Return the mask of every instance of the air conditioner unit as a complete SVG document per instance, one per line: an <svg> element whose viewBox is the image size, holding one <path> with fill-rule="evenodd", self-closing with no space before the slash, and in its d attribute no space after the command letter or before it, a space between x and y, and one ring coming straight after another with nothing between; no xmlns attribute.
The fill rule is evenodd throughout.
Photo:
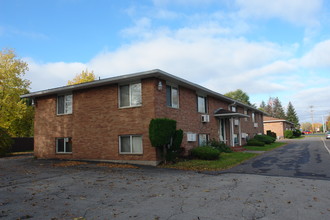
<svg viewBox="0 0 330 220"><path fill-rule="evenodd" d="M239 120L237 119L234 120L234 125L237 126L239 125Z"/></svg>
<svg viewBox="0 0 330 220"><path fill-rule="evenodd" d="M196 134L194 133L187 133L187 140L188 142L192 142L196 141Z"/></svg>
<svg viewBox="0 0 330 220"><path fill-rule="evenodd" d="M258 123L254 123L254 126L255 128L258 127Z"/></svg>
<svg viewBox="0 0 330 220"><path fill-rule="evenodd" d="M204 122L209 122L210 120L210 119L209 115L201 115L201 121Z"/></svg>
<svg viewBox="0 0 330 220"><path fill-rule="evenodd" d="M246 133L242 133L241 137L242 135L242 139L243 137L244 139L248 137L248 134Z"/></svg>

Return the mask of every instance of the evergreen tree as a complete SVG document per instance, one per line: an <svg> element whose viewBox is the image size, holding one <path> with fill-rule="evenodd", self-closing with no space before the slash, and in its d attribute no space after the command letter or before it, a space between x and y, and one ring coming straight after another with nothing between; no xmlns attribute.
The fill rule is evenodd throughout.
<svg viewBox="0 0 330 220"><path fill-rule="evenodd" d="M284 110L280 101L278 97L276 97L273 102L273 117L283 119L287 118L286 117Z"/></svg>
<svg viewBox="0 0 330 220"><path fill-rule="evenodd" d="M299 127L299 120L294 107L293 106L291 102L289 102L288 105L286 115L286 120L290 121L290 122L294 123L294 124L296 128Z"/></svg>
<svg viewBox="0 0 330 220"><path fill-rule="evenodd" d="M274 99L271 97L270 97L266 106L265 107L264 111L270 115L272 117L274 117L273 109L273 105Z"/></svg>

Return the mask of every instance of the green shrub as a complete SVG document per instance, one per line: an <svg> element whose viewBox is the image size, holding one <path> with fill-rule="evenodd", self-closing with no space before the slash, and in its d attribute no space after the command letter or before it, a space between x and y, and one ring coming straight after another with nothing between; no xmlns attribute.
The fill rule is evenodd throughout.
<svg viewBox="0 0 330 220"><path fill-rule="evenodd" d="M276 140L277 137L276 133L271 131L272 130L267 130L267 135L272 137Z"/></svg>
<svg viewBox="0 0 330 220"><path fill-rule="evenodd" d="M275 140L274 138L267 135L255 135L254 139L259 140L257 141L264 142L266 144L270 144L274 142Z"/></svg>
<svg viewBox="0 0 330 220"><path fill-rule="evenodd" d="M181 129L177 130L176 130L173 137L173 141L172 144L173 148L180 148L183 138L183 130Z"/></svg>
<svg viewBox="0 0 330 220"><path fill-rule="evenodd" d="M284 133L284 137L290 139L294 137L293 132L292 130L286 130Z"/></svg>
<svg viewBox="0 0 330 220"><path fill-rule="evenodd" d="M248 139L247 144L249 146L264 146L265 144L265 143L254 138L253 138L249 140Z"/></svg>
<svg viewBox="0 0 330 220"><path fill-rule="evenodd" d="M167 144L169 144L171 139L175 132L176 128L176 121L174 120L169 119L165 118L156 118L158 119L153 119L150 121L149 128L149 136L152 146L157 147L162 147Z"/></svg>
<svg viewBox="0 0 330 220"><path fill-rule="evenodd" d="M183 130L179 129L180 130L176 130L174 134L173 139L172 145L167 151L166 157L166 161L169 161L174 162L178 159L180 155L183 151L185 149L181 148L181 144L183 139Z"/></svg>
<svg viewBox="0 0 330 220"><path fill-rule="evenodd" d="M296 128L293 132L293 136L296 137L300 137L301 135L301 131L297 129Z"/></svg>
<svg viewBox="0 0 330 220"><path fill-rule="evenodd" d="M1 127L0 128L0 157L6 156L10 151L12 144L13 141L12 140L10 136L6 130L7 129L5 129Z"/></svg>
<svg viewBox="0 0 330 220"><path fill-rule="evenodd" d="M231 148L224 143L222 142L220 142L214 139L212 139L209 144L212 147L220 151L221 152L229 153L233 152Z"/></svg>
<svg viewBox="0 0 330 220"><path fill-rule="evenodd" d="M219 150L216 149L210 146L200 146L202 147L197 147L192 149L190 152L192 157L204 160L215 160L219 159L220 154Z"/></svg>

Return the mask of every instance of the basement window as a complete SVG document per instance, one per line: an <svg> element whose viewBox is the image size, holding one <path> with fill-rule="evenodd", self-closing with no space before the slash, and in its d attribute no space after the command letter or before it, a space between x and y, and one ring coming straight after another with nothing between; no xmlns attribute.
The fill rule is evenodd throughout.
<svg viewBox="0 0 330 220"><path fill-rule="evenodd" d="M141 154L143 153L142 140L142 136L140 135L124 135L119 137L119 149L121 154Z"/></svg>
<svg viewBox="0 0 330 220"><path fill-rule="evenodd" d="M65 137L67 138L56 138L56 153L72 153L72 139L69 137Z"/></svg>

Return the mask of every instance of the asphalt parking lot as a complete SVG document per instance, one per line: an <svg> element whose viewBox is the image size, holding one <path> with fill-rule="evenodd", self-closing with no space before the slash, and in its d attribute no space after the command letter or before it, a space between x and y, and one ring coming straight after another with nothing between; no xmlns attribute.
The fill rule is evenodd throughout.
<svg viewBox="0 0 330 220"><path fill-rule="evenodd" d="M227 174L211 175L187 171L173 170L150 167L118 167L110 165L93 163L83 164L76 163L69 164L61 161L45 160L37 160L30 156L23 157L0 158L0 219L134 219L158 220L165 219L171 220L178 219L280 219L330 219L330 182L326 180L316 180L285 177L263 176L248 174Z"/></svg>

